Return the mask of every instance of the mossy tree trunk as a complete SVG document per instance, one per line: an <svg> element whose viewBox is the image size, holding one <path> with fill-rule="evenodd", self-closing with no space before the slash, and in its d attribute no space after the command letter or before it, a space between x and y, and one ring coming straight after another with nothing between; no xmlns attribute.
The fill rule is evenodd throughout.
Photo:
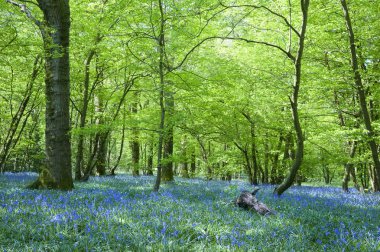
<svg viewBox="0 0 380 252"><path fill-rule="evenodd" d="M36 19L29 8L25 4L27 1L22 4L12 0L7 0L7 2L20 8L27 16L31 20L39 27L44 42L45 74L45 95L46 99L45 122L46 126L45 131L45 145L46 159L45 166L42 170L38 179L29 188L46 188L66 190L70 190L74 187L73 184L71 163L70 124L69 110L70 92L70 75L69 52L70 16L69 0L37 0L38 6L43 13L43 21Z"/></svg>
<svg viewBox="0 0 380 252"><path fill-rule="evenodd" d="M140 152L140 145L138 139L133 139L131 143L130 142L131 151L132 159L131 157L132 165L132 175L135 176L139 176L140 174L139 170Z"/></svg>
<svg viewBox="0 0 380 252"><path fill-rule="evenodd" d="M69 109L70 95L70 76L69 53L70 15L69 0L37 0L39 6L43 12L47 28L44 36L45 56L45 65L46 75L45 79L46 91L46 112L45 116L46 120L45 142L46 154L46 166L55 182L54 188L66 190L72 190L73 184L71 162L70 125Z"/></svg>

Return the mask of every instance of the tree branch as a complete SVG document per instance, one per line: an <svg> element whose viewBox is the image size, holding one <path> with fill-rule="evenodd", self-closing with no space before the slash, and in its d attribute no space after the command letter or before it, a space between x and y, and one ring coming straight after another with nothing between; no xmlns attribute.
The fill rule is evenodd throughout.
<svg viewBox="0 0 380 252"><path fill-rule="evenodd" d="M82 115L82 113L78 107L77 106L75 102L72 98L73 97L70 97L70 101L74 109L81 115Z"/></svg>
<svg viewBox="0 0 380 252"><path fill-rule="evenodd" d="M224 4L220 1L220 3L223 7L230 8L243 8L245 7L259 9L263 9L276 16L282 19L288 27L290 27L293 32L299 37L300 37L300 33L295 29L287 19L286 17L272 10L265 6L259 5L243 4L245 5L228 5L228 6Z"/></svg>
<svg viewBox="0 0 380 252"><path fill-rule="evenodd" d="M168 68L169 72L176 70L182 66L188 58L192 52L193 52L205 42L209 40L215 39L230 40L236 40L243 41L249 43L261 44L264 45L275 48L279 50L285 54L288 58L294 62L295 62L296 59L292 54L281 47L277 45L262 41L259 41L242 38L229 37L217 36L213 36L205 38L199 42L192 48L188 51L180 63L176 66L172 68Z"/></svg>
<svg viewBox="0 0 380 252"><path fill-rule="evenodd" d="M212 39L219 38L217 37L208 37L204 39L199 42L192 48L187 52L182 60L178 65L167 70L171 71L170 72L175 70L181 67L185 62L192 52L193 52L205 42Z"/></svg>
<svg viewBox="0 0 380 252"><path fill-rule="evenodd" d="M40 29L42 25L40 21L33 16L29 8L24 4L22 4L12 0L7 0L5 1L15 6L20 8L21 12L24 12L28 18L32 20ZM30 2L28 1L22 1L25 2Z"/></svg>
<svg viewBox="0 0 380 252"><path fill-rule="evenodd" d="M211 20L217 16L219 14L223 12L227 9L229 8L223 8L223 9L218 11L211 16L211 17L206 20L206 24L202 27L196 36L197 37L198 37L202 34L205 29L209 24Z"/></svg>

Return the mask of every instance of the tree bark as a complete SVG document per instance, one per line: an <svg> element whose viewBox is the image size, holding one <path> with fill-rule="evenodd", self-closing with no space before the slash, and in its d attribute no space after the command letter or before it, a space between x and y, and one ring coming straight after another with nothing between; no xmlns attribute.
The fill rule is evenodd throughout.
<svg viewBox="0 0 380 252"><path fill-rule="evenodd" d="M37 0L39 8L43 11L44 23L40 27L44 43L45 59L46 110L45 115L46 120L45 139L46 163L46 169L41 172L39 179L34 185L34 188L46 187L55 189L70 190L74 188L73 184L71 164L70 124L69 109L70 87L69 43L70 21L70 9L68 0Z"/></svg>
<svg viewBox="0 0 380 252"><path fill-rule="evenodd" d="M174 129L173 125L174 103L174 98L172 92L165 92L164 95L165 103L166 119L165 117L166 123L166 127L164 133L163 145L164 149L163 156L164 161L162 165L162 172L161 179L165 182L174 181L173 164L172 158L173 154L173 145L174 141L173 134Z"/></svg>
<svg viewBox="0 0 380 252"><path fill-rule="evenodd" d="M380 191L380 166L379 155L377 145L374 139L375 135L372 125L370 116L367 105L366 98L365 89L362 82L362 78L360 73L357 54L355 42L355 37L347 4L345 0L341 0L341 4L343 11L346 24L347 31L349 36L350 49L351 55L351 65L353 72L355 84L359 98L359 101L364 122L367 132L366 134L368 138L368 144L370 148L374 165L373 170L373 191Z"/></svg>
<svg viewBox="0 0 380 252"><path fill-rule="evenodd" d="M106 132L102 132L98 133L99 135L99 140L97 143L98 145L96 159L96 170L99 176L103 176L106 175L107 158L108 150L108 144L110 137L110 132L108 131Z"/></svg>
<svg viewBox="0 0 380 252"><path fill-rule="evenodd" d="M130 143L132 158L131 156L132 166L132 175L135 176L139 176L140 174L139 170L140 152L140 145L138 139L133 139L131 143Z"/></svg>

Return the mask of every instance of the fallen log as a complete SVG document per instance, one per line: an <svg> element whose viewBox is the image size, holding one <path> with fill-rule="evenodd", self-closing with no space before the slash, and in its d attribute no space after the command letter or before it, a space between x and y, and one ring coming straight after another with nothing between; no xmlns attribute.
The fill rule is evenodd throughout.
<svg viewBox="0 0 380 252"><path fill-rule="evenodd" d="M265 216L270 215L275 215L276 211L272 210L263 203L257 200L256 195L256 194L260 189L259 187L252 192L246 191L241 192L241 193L238 198L234 201L235 206L237 206L250 211L254 211L260 214Z"/></svg>

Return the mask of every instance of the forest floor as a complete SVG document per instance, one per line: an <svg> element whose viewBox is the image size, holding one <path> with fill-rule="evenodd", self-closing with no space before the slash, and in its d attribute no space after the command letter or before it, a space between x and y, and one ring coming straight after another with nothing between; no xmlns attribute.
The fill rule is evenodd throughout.
<svg viewBox="0 0 380 252"><path fill-rule="evenodd" d="M273 187L269 185L262 185L257 198L276 211L278 215L266 217L234 207L232 202L242 190L252 190L251 186L246 182L238 181L227 182L177 178L174 183L163 185L158 194L152 191L154 177L121 175L113 177L94 177L85 183L76 183L74 191L68 192L45 190L29 190L24 187L36 178L36 174L26 173L13 174L5 173L0 176L0 251L376 251L380 250L380 194L363 194L353 190L348 194L342 192L340 188L328 187L294 186L279 197L272 195Z"/></svg>

